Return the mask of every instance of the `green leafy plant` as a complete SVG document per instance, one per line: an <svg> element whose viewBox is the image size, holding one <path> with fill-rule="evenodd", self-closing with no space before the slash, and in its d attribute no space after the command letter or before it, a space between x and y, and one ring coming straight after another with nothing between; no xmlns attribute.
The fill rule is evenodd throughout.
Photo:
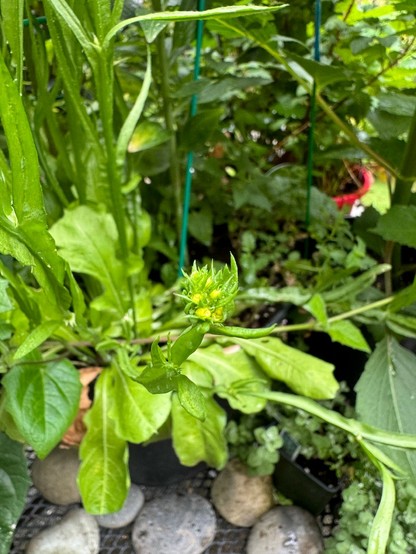
<svg viewBox="0 0 416 554"><path fill-rule="evenodd" d="M226 437L230 447L230 456L239 458L246 466L250 475L268 475L272 474L279 457L278 449L282 446L283 440L280 435L279 429L276 425L262 426L260 422L256 422L255 418L251 416L242 416L238 423L235 421L230 421L226 428Z"/></svg>
<svg viewBox="0 0 416 554"><path fill-rule="evenodd" d="M414 178L414 124L411 94L390 90L412 53L411 44L396 56L392 44L407 37L404 25L410 12L401 2L378 14L353 9L334 21L350 41L351 34L360 41L367 60L361 66L349 58L353 73L303 57L304 45L277 37L279 5L250 6L243 3L199 13L184 10L141 14L121 21L124 2L44 0L43 4L1 1L0 109L3 131L0 153L0 173L3 185L0 197L0 308L0 344L3 360L0 399L1 440L13 442L20 474L12 476L10 459L1 462L13 508L1 511L2 550L8 551L12 527L22 508L25 489L24 454L19 443L29 443L42 458L57 444L77 411L80 387L76 363L105 366L95 386L94 403L86 418L88 431L79 451L82 459L79 483L86 509L96 514L119 509L128 490L127 443L157 439L159 429L169 427L178 457L187 466L203 460L220 469L228 457L224 433L226 415L215 399L217 395L244 414L257 413L270 401L300 408L346 431L363 450L382 477L383 492L370 535L368 553L385 552L394 501L394 477L401 474L399 464L414 472L414 440L413 413L407 386L414 355L403 351L395 337L414 336L414 285L394 294L389 269L395 259L393 241L415 245L396 223L409 199ZM180 156L195 144L196 195L191 212L191 233L209 245L215 224L227 221L230 208L246 213L245 232L254 211L259 220L279 202L279 187L290 187L291 181L267 176L266 153L275 145L269 131L270 118L249 116L251 101L256 97L263 115L271 112L267 96L260 93L285 73L292 81L274 107L287 122L277 122L271 132L306 115L313 79L317 85L317 102L325 119L352 146L390 171L396 179L393 209L360 234L370 234L384 253L374 265L358 239L341 230L332 249L331 236L321 243L324 261L317 262L316 278L279 289L248 289L238 296L236 262L221 270L196 265L185 278L182 291L189 320L181 314L172 288L165 290L160 282L174 283L167 263L175 261L177 230L181 215ZM298 332L326 332L335 340L368 353L372 349L360 329L367 324L381 340L370 359L358 391L360 416L390 431L382 431L336 413L314 401L334 397L338 386L332 374L334 367L287 344L271 334ZM210 44L218 45L207 80L193 83L189 58L180 66L186 82L176 82L172 70L189 40L190 25L176 32L173 22L189 23L198 18L209 21ZM250 330L225 322L236 302L289 302L300 309L298 320L288 325ZM387 18L395 32L385 31L382 59L389 56L382 72L374 65L370 78L365 74L375 46L370 35L371 17ZM359 112L347 102L364 86L366 99L376 95L381 102ZM176 126L195 92L204 107L193 120ZM399 144L380 134L390 116L401 125ZM271 381L282 381L294 394L274 391ZM377 407L367 414L366 405L374 407L373 378L377 373ZM372 286L385 273L385 293ZM398 408L392 400L397 389L404 400ZM234 21L239 15L250 16L243 25ZM303 151L302 142L292 147L295 154ZM292 197L287 201L295 211L298 201ZM167 44L176 44L168 61ZM407 113L397 113L398 98ZM221 131L210 131L221 118ZM241 138L247 134L255 138L249 144ZM151 4L155 12L163 7L156 1ZM25 14L28 20L25 32L21 23ZM46 16L47 26L35 16ZM339 61L349 50L339 50Z"/></svg>
<svg viewBox="0 0 416 554"><path fill-rule="evenodd" d="M110 367L96 385L95 408L87 417L90 433L81 449L83 464L80 477L86 506L96 513L120 508L127 491L126 438L140 442L153 435L166 418L170 405L166 398L152 395L119 368L127 369L128 352L138 352L121 341L131 341L138 335L145 339L152 333L154 312L159 305L161 320L170 307L149 279L143 251L150 237L150 217L141 207L137 186L141 178L127 153L148 96L152 75L151 44L170 22L248 15L276 9L240 6L197 12L168 12L142 14L127 21L120 20L124 1L77 3L61 1L26 2L0 3L2 35L0 106L3 135L0 152L0 171L2 183L0 227L2 309L1 314L3 363L0 396L0 426L2 440L28 444L43 458L59 441L76 414L81 387L74 363L101 363ZM2 553L9 548L13 526L23 506L25 492L24 453L19 443L9 449L17 459L15 475L2 447L2 490L7 487L6 508L1 510ZM124 28L143 21L142 45L147 64L132 95L123 95L114 72ZM113 406L113 419L107 422L109 391L120 398L127 393L129 413L137 419L134 427L117 401ZM95 468L110 477L97 489L90 478ZM110 476L107 453L121 464ZM141 412L142 398L148 396L148 406ZM115 500L110 490L118 490Z"/></svg>

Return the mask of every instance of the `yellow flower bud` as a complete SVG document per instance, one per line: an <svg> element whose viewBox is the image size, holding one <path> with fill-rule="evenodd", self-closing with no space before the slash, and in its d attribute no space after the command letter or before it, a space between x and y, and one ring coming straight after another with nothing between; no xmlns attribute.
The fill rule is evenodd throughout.
<svg viewBox="0 0 416 554"><path fill-rule="evenodd" d="M199 307L195 312L195 314L198 318L203 319L209 319L211 316L211 310L208 308Z"/></svg>
<svg viewBox="0 0 416 554"><path fill-rule="evenodd" d="M215 309L215 310L212 317L213 320L219 322L223 321L224 317L224 312L223 307L219 307Z"/></svg>
<svg viewBox="0 0 416 554"><path fill-rule="evenodd" d="M217 299L221 294L221 290L217 289L214 289L209 295L211 299Z"/></svg>
<svg viewBox="0 0 416 554"><path fill-rule="evenodd" d="M196 305L197 304L203 299L202 294L198 293L196 293L191 297L192 303L193 301Z"/></svg>

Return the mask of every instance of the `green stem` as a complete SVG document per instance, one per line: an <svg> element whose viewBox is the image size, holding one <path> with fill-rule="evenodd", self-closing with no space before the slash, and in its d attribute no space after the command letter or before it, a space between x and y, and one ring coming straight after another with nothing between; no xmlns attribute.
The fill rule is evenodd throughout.
<svg viewBox="0 0 416 554"><path fill-rule="evenodd" d="M169 143L170 149L170 177L174 193L176 216L176 224L179 240L181 233L181 225L183 210L182 211L181 186L181 175L177 145L176 130L169 88L169 65L165 47L165 33L163 30L158 36L156 40L156 44L160 73L160 90L162 97L164 116L166 128L170 134L170 139ZM161 0L152 0L152 6L154 11L162 11Z"/></svg>
<svg viewBox="0 0 416 554"><path fill-rule="evenodd" d="M116 144L114 137L114 80L112 50L111 47L106 51L101 51L97 57L95 68L95 73L97 89L97 95L100 107L104 140L106 151L107 175L112 209L111 209L118 232L121 259L127 265L129 254L123 198L121 182L121 174L117 165ZM130 276L127 281L133 320L133 329L136 329L135 299L133 282Z"/></svg>
<svg viewBox="0 0 416 554"><path fill-rule="evenodd" d="M389 304L394 300L394 296L390 296L366 305L362 306L332 317L328 318L328 323L331 323L337 321L343 320L365 312L370 310L379 308Z"/></svg>
<svg viewBox="0 0 416 554"><path fill-rule="evenodd" d="M335 322L350 318L365 312L385 306L392 302L395 296L391 296L366 305L358 307L338 315L328 318L328 325ZM307 323L288 325L274 327L273 334L278 334L288 332L310 330L322 331L324 330L321 325L314 320Z"/></svg>
<svg viewBox="0 0 416 554"><path fill-rule="evenodd" d="M416 436L399 433L384 431L371 426L354 419L348 418L333 410L323 407L317 402L308 398L293 394L274 391L256 392L249 390L240 389L238 392L245 395L264 399L269 401L291 406L302 410L321 419L322 420L347 432L353 436L360 442L364 439L381 444L402 448L407 448L416 449Z"/></svg>

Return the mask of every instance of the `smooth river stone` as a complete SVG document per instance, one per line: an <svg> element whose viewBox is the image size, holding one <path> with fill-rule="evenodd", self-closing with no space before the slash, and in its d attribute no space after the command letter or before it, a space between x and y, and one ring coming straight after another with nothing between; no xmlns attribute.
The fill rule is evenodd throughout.
<svg viewBox="0 0 416 554"><path fill-rule="evenodd" d="M324 550L323 547L323 541L320 530L313 516L305 510L296 506L279 506L274 508L262 516L259 521L255 524L250 533L247 546L247 554L322 554Z"/></svg>
<svg viewBox="0 0 416 554"><path fill-rule="evenodd" d="M213 542L216 532L216 518L214 510L209 501L196 494L183 495L169 494L160 498L155 499L145 504L134 525L132 533L132 541L136 554L201 554Z"/></svg>
<svg viewBox="0 0 416 554"><path fill-rule="evenodd" d="M44 530L31 539L26 550L26 554L99 554L99 526L94 517L81 508L77 508L70 511L59 523Z"/></svg>

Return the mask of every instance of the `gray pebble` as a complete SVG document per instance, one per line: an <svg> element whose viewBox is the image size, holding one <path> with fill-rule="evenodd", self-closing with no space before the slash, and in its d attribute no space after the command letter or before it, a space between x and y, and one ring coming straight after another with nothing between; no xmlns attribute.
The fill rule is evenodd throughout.
<svg viewBox="0 0 416 554"><path fill-rule="evenodd" d="M198 495L192 494L182 496L177 494L169 494L163 497L155 499L145 504L134 525L132 535L132 541L136 554L200 554L214 541L216 530L216 518L214 510L209 501Z"/></svg>
<svg viewBox="0 0 416 554"><path fill-rule="evenodd" d="M307 511L295 506L278 506L263 515L251 530L247 545L247 554L321 554L323 551L323 542L320 530L313 516Z"/></svg>
<svg viewBox="0 0 416 554"><path fill-rule="evenodd" d="M136 485L132 484L129 493L121 510L110 514L96 516L96 519L99 525L106 528L114 528L112 529L123 527L131 523L136 518L144 503L144 495L140 488Z"/></svg>
<svg viewBox="0 0 416 554"><path fill-rule="evenodd" d="M26 554L99 554L99 527L94 517L81 508L77 508L70 511L59 523L44 530L31 539L26 550Z"/></svg>
<svg viewBox="0 0 416 554"><path fill-rule="evenodd" d="M80 463L78 456L78 449L74 447L66 449L56 448L44 460L36 459L32 465L32 480L34 485L46 500L54 504L65 505L82 501L76 481Z"/></svg>
<svg viewBox="0 0 416 554"><path fill-rule="evenodd" d="M217 510L225 520L234 525L245 527L251 527L257 521L259 517L272 508L274 504L273 497L273 488L271 476L249 476L245 467L239 460L235 459L229 462L225 468L217 477L213 483L211 491L211 498L214 505Z"/></svg>

